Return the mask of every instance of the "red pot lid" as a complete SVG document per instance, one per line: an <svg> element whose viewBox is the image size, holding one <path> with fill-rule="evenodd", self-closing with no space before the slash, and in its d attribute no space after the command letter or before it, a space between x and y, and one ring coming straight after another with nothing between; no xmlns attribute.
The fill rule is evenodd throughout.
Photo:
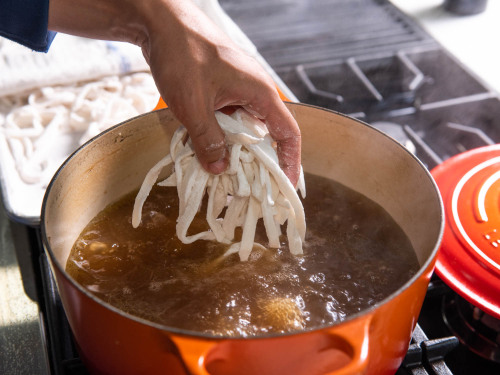
<svg viewBox="0 0 500 375"><path fill-rule="evenodd" d="M500 319L500 144L475 149L452 157L431 171L441 193L445 210L445 227L442 244L437 258L436 273L442 279L460 295L490 315Z"/></svg>

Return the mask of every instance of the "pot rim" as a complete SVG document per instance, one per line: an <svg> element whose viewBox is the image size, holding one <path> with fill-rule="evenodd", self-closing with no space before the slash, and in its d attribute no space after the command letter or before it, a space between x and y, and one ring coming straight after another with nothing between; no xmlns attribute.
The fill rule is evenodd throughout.
<svg viewBox="0 0 500 375"><path fill-rule="evenodd" d="M248 336L236 336L216 335L168 326L150 321L125 312L102 300L83 287L68 275L66 271L56 258L49 244L48 238L45 227L45 216L47 201L52 187L56 182L58 177L67 164L83 149L100 137L130 122L158 111L169 111L168 108L142 114L121 122L109 128L86 142L71 154L60 166L52 178L45 192L42 204L40 225L43 247L48 254L50 267L55 267L71 285L93 301L119 315L138 323L172 334L212 340L253 340L275 338L299 335L314 332L320 331L353 321L364 316L369 317L381 306L388 303L410 287L414 282L420 278L429 270L433 269L441 243L445 226L443 202L436 183L430 172L419 159L404 146L380 130L363 121L333 110L308 104L292 102L284 102L289 107L308 107L331 113L369 127L395 143L401 150L409 155L425 173L427 178L434 188L440 212L440 227L434 247L425 261L414 275L390 295L371 306L361 311L350 315L345 319L332 324L284 333L271 333Z"/></svg>

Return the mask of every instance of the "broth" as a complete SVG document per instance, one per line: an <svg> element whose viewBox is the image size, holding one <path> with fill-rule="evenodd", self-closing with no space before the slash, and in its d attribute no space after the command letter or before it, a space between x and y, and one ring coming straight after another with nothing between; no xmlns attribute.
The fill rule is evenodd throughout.
<svg viewBox="0 0 500 375"><path fill-rule="evenodd" d="M175 235L175 227L178 214L178 198L176 189L154 186L144 206L141 226L136 229L131 228L131 215L136 193L132 193L106 208L89 223L75 243L67 262L66 270L74 279L96 296L121 310L154 322L177 328L217 335L247 337L261 334L290 332L330 325L375 304L395 291L411 278L419 268L417 258L408 238L385 210L364 196L336 182L306 173L307 198L303 200L307 223L307 230L303 256L293 256L289 252L285 241L279 249L254 250L247 262L241 262L237 253L223 258L228 245L205 241L198 241L192 244L182 244ZM205 229L206 223L203 217L197 217L193 224L197 231ZM263 225L259 222L258 235L265 236Z"/></svg>

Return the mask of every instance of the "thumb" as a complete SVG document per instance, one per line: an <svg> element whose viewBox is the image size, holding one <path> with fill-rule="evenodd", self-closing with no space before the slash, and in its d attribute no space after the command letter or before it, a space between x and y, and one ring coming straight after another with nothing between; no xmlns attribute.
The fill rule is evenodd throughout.
<svg viewBox="0 0 500 375"><path fill-rule="evenodd" d="M203 115L198 111L196 118L180 119L186 128L190 137L197 157L200 163L205 170L213 174L222 174L226 169L229 162L229 155L225 141L225 136L217 121L213 111L209 111Z"/></svg>

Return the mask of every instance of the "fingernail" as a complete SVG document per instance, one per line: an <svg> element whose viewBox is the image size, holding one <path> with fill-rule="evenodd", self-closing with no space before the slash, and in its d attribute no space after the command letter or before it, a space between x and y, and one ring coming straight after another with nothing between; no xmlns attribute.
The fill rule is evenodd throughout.
<svg viewBox="0 0 500 375"><path fill-rule="evenodd" d="M219 174L223 173L226 169L228 164L226 159L224 158L222 158L214 162L208 164L208 168L211 173L214 174Z"/></svg>

